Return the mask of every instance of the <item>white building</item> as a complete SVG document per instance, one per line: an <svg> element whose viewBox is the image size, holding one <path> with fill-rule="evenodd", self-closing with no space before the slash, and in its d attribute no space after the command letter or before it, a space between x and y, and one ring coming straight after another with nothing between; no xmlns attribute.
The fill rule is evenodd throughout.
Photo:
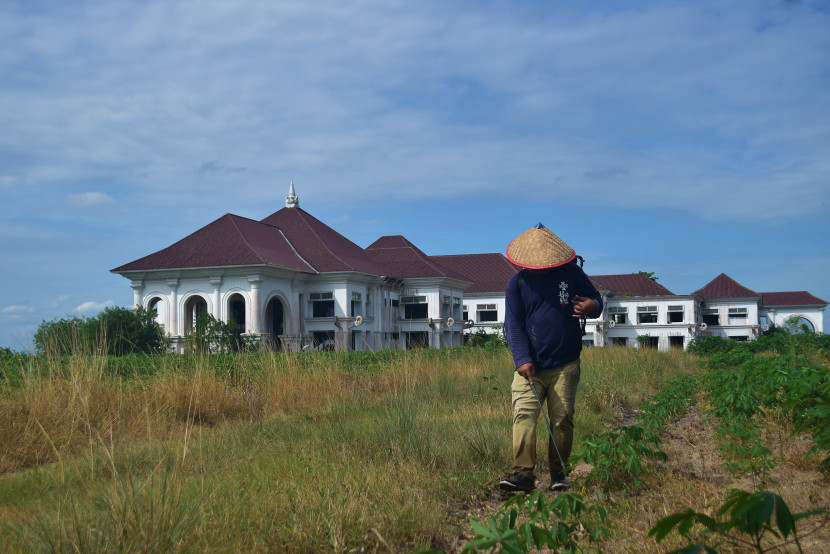
<svg viewBox="0 0 830 554"><path fill-rule="evenodd" d="M460 346L462 342L462 292L472 283L424 254L403 237L383 237L364 250L301 209L292 183L285 207L260 221L227 214L167 248L111 270L129 279L134 292L134 305L155 310L177 353L184 351L185 337L193 331L198 314L206 312L221 321L235 321L239 333L277 348L292 350L313 348L324 349L373 350L395 348Z"/></svg>
<svg viewBox="0 0 830 554"><path fill-rule="evenodd" d="M707 336L719 336L736 340L751 340L756 338L772 324L782 326L789 317L796 317L814 331L823 333L823 313L828 303L804 291L796 292L757 293L741 285L726 275L721 274L705 286L689 295L675 295L643 274L591 276L591 280L604 297L605 307L601 317L587 322L586 343L601 346L610 345L633 346L647 345L663 350L676 347L685 349L692 339Z"/></svg>
<svg viewBox="0 0 830 554"><path fill-rule="evenodd" d="M292 182L285 207L260 221L227 214L167 248L111 270L130 280L135 304L155 311L176 352L181 352L199 314L208 313L220 321L235 321L238 332L276 348L291 350L312 349L374 350L396 348L460 346L468 333L500 333L505 317L505 287L517 270L502 253L428 256L402 236L384 236L364 250L301 209ZM601 317L587 321L584 342L590 345L654 346L660 349L686 348L691 339L706 335L717 335L739 340L752 340L769 325L780 325L793 316L823 334L823 312L828 304L806 292L755 293L723 274L691 295L676 295L643 274L589 276L606 301Z"/></svg>

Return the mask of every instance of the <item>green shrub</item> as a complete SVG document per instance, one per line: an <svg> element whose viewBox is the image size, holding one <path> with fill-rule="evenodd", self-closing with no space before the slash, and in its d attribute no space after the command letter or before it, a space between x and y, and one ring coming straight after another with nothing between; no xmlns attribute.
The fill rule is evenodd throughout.
<svg viewBox="0 0 830 554"><path fill-rule="evenodd" d="M76 316L41 322L34 336L34 345L39 353L54 355L67 355L75 353L100 353L118 356L136 352L152 353L162 351L166 348L166 338L163 331L155 321L155 313L143 308L132 309L121 307L109 307L95 316L87 318Z"/></svg>

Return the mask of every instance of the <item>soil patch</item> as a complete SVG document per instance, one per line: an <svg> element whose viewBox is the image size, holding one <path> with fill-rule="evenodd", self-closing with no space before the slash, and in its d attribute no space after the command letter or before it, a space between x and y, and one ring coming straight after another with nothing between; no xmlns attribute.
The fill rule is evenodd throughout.
<svg viewBox="0 0 830 554"><path fill-rule="evenodd" d="M737 478L727 472L714 432L714 424L706 419L702 411L693 406L682 416L669 423L662 438L661 447L668 456L668 462L654 463L642 489L628 493L615 491L603 499L613 531L613 538L600 544L601 551L609 553L661 553L687 545L674 533L658 545L647 532L659 519L677 511L690 508L713 515L730 489L758 490L759 486L749 477ZM804 459L811 445L810 437L792 436L773 425L767 427L765 441L777 459L767 489L782 496L793 513L822 508L830 510L830 479L817 470L817 458ZM448 528L457 530L444 539L439 547L450 553L459 552L474 536L468 522L468 516L483 523L500 509L507 498L498 491L496 480L488 491L450 508L452 515ZM807 553L830 554L830 523L812 534L806 535L820 522L821 516L800 521L798 525L803 551ZM575 487L580 487L580 478L592 469L582 462L570 476ZM778 552L796 552L798 548L792 545ZM536 484L545 490L549 483L542 481ZM558 493L545 491L551 498ZM621 420L620 424L633 423Z"/></svg>

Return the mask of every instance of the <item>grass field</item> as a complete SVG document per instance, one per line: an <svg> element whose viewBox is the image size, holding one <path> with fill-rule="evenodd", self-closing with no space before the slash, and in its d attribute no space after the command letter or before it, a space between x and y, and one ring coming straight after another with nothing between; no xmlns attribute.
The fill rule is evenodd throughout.
<svg viewBox="0 0 830 554"><path fill-rule="evenodd" d="M493 496L494 482L510 468L510 385L512 365L508 351L468 348L398 352L99 357L94 356L13 358L0 362L3 377L0 403L0 543L10 552L265 552L409 552L433 548L456 551L470 535L467 515L486 517L503 501ZM583 368L577 404L576 443L619 424L675 377L701 372L697 359L686 352L603 348L583 351ZM636 496L604 492L613 538L601 546L608 551L638 551L644 532ZM715 494L708 483L662 496L661 505L649 506L651 521L685 498L699 502ZM647 485L673 491L677 481L669 471L656 471Z"/></svg>

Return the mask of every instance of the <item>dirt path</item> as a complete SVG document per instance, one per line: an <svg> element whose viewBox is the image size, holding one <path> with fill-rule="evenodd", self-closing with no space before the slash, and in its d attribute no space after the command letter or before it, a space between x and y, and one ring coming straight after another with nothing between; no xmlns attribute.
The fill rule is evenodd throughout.
<svg viewBox="0 0 830 554"><path fill-rule="evenodd" d="M678 539L676 533L659 544L648 536L648 531L660 518L688 507L714 515L712 505L719 506L729 489L736 488L752 491L760 487L749 477L736 478L727 473L714 436L714 425L705 421L703 414L694 406L686 414L667 425L661 446L669 458L667 462L654 464L643 488L630 494L612 493L604 501L615 537L602 543L601 550L608 553L662 553L686 545ZM771 472L772 481L766 489L781 495L793 513L811 510L821 507L830 510L830 479L815 469L815 459L806 462L803 457L812 444L808 436L791 437L775 428L766 430L765 442L771 449L777 460L776 468ZM474 536L466 518L471 517L483 523L500 509L506 499L498 492L495 482L490 490L451 508L451 525L456 531L444 539L441 547L448 552L458 552ZM830 523L819 531L803 538L801 543L805 553L830 554ZM580 477L588 473L591 467L580 463L571 475L572 481L579 487ZM797 528L802 535L812 529L818 521L817 517L801 521ZM795 546L777 552L797 552ZM620 419L631 422L632 417Z"/></svg>

